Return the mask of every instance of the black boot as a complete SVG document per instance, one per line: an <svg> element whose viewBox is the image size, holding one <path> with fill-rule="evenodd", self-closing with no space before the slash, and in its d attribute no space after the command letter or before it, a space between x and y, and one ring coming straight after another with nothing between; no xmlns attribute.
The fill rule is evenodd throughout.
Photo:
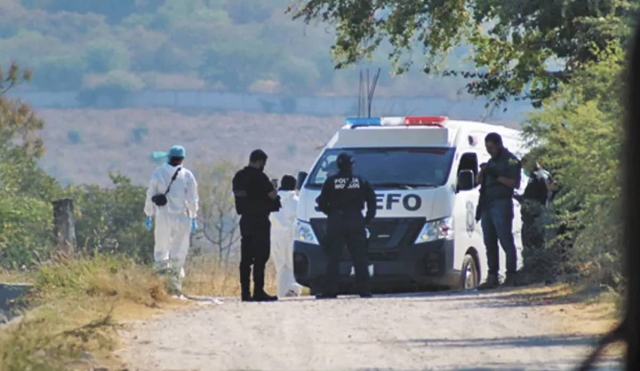
<svg viewBox="0 0 640 371"><path fill-rule="evenodd" d="M277 296L273 296L268 294L263 290L256 290L254 293L253 297L253 301L261 302L266 301L276 301L278 300Z"/></svg>
<svg viewBox="0 0 640 371"><path fill-rule="evenodd" d="M276 301L278 300L277 296L272 296L268 294L264 291L264 264L260 264L258 265L254 264L253 271L254 288L253 301L263 302L264 301Z"/></svg>
<svg viewBox="0 0 640 371"><path fill-rule="evenodd" d="M516 287L521 286L521 280L520 280L517 272L512 272L514 273L507 273L503 286L508 287Z"/></svg>
<svg viewBox="0 0 640 371"><path fill-rule="evenodd" d="M494 289L498 287L499 285L499 280L497 275L489 275L486 281L478 286L478 290L483 290Z"/></svg>

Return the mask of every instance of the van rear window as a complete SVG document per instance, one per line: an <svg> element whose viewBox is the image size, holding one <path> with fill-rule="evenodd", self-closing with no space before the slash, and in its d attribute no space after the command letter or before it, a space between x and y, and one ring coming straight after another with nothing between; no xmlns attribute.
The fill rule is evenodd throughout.
<svg viewBox="0 0 640 371"><path fill-rule="evenodd" d="M440 186L445 184L448 178L455 149L450 148L358 148L356 149L329 149L325 151L310 174L307 186L312 187L321 187L328 176L337 172L336 161L338 155L343 152L350 154L355 159L354 173L362 176L370 182L376 188L404 188L408 189Z"/></svg>

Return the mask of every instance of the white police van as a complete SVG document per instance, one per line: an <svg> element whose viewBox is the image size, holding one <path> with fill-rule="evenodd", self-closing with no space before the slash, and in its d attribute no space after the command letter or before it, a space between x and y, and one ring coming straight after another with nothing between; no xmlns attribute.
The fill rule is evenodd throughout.
<svg viewBox="0 0 640 371"><path fill-rule="evenodd" d="M472 289L487 278L486 255L480 223L476 223L475 216L479 193L474 181L481 164L491 159L484 147L484 137L491 132L497 132L502 136L505 147L520 157L524 148L518 130L483 123L451 120L442 116L421 117L347 118L347 124L336 133L319 156L309 173L301 172L298 179L300 190L294 241L294 270L297 281L315 292L321 289L326 267L326 255L322 246L325 239L326 216L317 210L316 199L326 178L337 170L335 162L340 152L348 152L355 160L355 173L364 177L374 186L378 202L376 219L370 223L368 230L368 258L373 287L381 291L388 289ZM351 292L353 270L346 248L340 262L341 292ZM519 205L514 201L514 236L521 265L521 225ZM505 256L501 249L500 261L501 273L504 274ZM520 191L526 185L523 178Z"/></svg>

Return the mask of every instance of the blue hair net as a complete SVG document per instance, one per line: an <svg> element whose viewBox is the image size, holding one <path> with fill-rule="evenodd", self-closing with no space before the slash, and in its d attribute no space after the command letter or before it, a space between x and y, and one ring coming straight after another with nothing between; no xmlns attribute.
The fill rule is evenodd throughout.
<svg viewBox="0 0 640 371"><path fill-rule="evenodd" d="M179 157L183 158L186 157L186 152L184 147L179 145L175 145L169 150L168 155L169 158L174 157Z"/></svg>
<svg viewBox="0 0 640 371"><path fill-rule="evenodd" d="M151 158L155 161L156 161L173 157L186 157L186 152L184 148L184 147L177 145L171 148L168 152L156 151L152 152Z"/></svg>

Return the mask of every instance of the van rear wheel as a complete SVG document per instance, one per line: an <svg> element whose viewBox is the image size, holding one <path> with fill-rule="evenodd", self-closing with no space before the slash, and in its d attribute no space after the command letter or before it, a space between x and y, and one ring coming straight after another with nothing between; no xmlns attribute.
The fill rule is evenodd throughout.
<svg viewBox="0 0 640 371"><path fill-rule="evenodd" d="M479 283L479 275L475 259L472 255L468 254L464 257L463 261L461 273L461 283L460 285L462 290L469 290L473 289L477 287Z"/></svg>

